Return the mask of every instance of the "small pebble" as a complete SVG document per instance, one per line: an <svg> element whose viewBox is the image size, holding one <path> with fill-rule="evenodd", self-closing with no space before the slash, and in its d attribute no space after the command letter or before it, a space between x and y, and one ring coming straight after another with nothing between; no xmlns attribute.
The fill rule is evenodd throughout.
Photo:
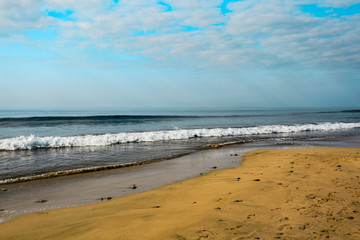
<svg viewBox="0 0 360 240"><path fill-rule="evenodd" d="M260 179L254 179L254 181L260 181Z"/></svg>
<svg viewBox="0 0 360 240"><path fill-rule="evenodd" d="M130 189L134 189L133 190L137 188L136 184L134 184L130 186Z"/></svg>
<svg viewBox="0 0 360 240"><path fill-rule="evenodd" d="M2 188L1 191L9 191L5 188Z"/></svg>
<svg viewBox="0 0 360 240"><path fill-rule="evenodd" d="M348 216L347 219L354 219L354 217L352 216Z"/></svg>

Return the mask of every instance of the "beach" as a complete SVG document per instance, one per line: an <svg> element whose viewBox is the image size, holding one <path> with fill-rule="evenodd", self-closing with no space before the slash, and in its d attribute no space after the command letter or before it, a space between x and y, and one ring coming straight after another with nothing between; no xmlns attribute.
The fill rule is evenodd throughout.
<svg viewBox="0 0 360 240"><path fill-rule="evenodd" d="M252 151L243 156L242 166L236 168L216 170L193 178L156 189L80 207L68 208L46 211L20 216L0 225L0 239L28 239L30 235L32 239L327 239L358 239L360 235L360 183L360 148L311 148L310 149L264 150Z"/></svg>
<svg viewBox="0 0 360 240"><path fill-rule="evenodd" d="M211 1L120 1L0 0L0 171L0 240L71 240L136 240L261 239L301 240L316 239L360 240L360 1L325 0L321 1L245 1L233 0Z"/></svg>

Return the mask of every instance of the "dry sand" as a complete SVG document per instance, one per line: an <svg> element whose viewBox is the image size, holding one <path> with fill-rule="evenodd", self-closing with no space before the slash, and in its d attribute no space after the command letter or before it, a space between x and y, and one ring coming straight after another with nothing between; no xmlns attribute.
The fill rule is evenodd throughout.
<svg viewBox="0 0 360 240"><path fill-rule="evenodd" d="M21 216L0 225L0 239L328 239L360 239L360 148L322 149L262 150L248 153L244 157L243 166L236 168L216 171L188 180L170 185L154 190L82 207L62 209Z"/></svg>

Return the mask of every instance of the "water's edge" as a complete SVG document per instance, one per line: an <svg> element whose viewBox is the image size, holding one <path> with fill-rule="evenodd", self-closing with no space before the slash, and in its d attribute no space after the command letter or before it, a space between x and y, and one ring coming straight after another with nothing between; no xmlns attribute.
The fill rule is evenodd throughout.
<svg viewBox="0 0 360 240"><path fill-rule="evenodd" d="M0 223L17 216L33 212L46 211L52 209L67 207L86 205L114 198L149 190L197 176L204 173L218 169L230 168L240 166L241 156L247 152L254 150L264 149L302 148L325 147L360 147L360 136L352 136L354 137L336 138L330 140L312 141L298 141L293 144L277 144L273 142L256 142L240 144L235 144L227 146L215 146L211 149L198 151L176 158L164 161L156 161L149 164L131 166L124 168L70 175L38 180L1 185L0 198ZM137 188L130 188L135 184Z"/></svg>

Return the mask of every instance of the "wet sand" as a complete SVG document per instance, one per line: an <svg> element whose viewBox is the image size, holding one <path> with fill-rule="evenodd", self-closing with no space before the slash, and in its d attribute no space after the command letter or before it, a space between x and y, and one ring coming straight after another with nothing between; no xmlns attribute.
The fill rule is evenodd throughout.
<svg viewBox="0 0 360 240"><path fill-rule="evenodd" d="M26 239L31 236L36 239L239 239L360 239L360 148L317 148L315 149L263 150L246 153L241 167L213 171L197 177L149 191L123 197L87 206L47 211L21 216L4 223L0 224L0 239Z"/></svg>

